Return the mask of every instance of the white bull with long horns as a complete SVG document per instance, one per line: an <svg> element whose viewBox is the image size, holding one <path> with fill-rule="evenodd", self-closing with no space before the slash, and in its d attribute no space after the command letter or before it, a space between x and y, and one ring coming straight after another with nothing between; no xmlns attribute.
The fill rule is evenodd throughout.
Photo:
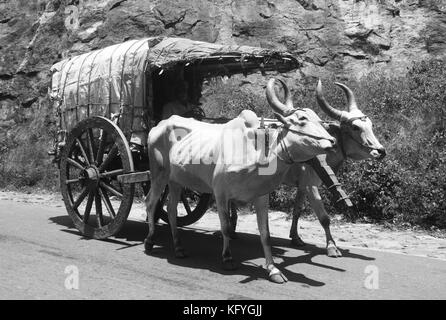
<svg viewBox="0 0 446 320"><path fill-rule="evenodd" d="M352 90L342 83L334 83L345 92L347 99L347 111L336 110L325 99L322 92L322 85L319 79L316 90L316 98L319 105L326 114L339 122L327 123L326 129L337 141L337 147L326 155L326 162L336 173L346 159L358 160L373 159L382 159L386 153L384 148L378 141L373 132L371 120L359 110ZM284 176L284 184L298 187L294 204L293 217L290 232L291 243L295 246L301 246L305 245L298 234L298 222L306 195L310 204L324 229L326 236L327 252L328 256L335 257L341 256L341 252L337 248L330 231L330 220L324 206L318 189L322 182L316 172L309 164L298 163L291 166L288 172ZM235 208L232 208L231 223L235 227L237 218ZM259 120L252 117L246 120L253 126L258 126ZM290 109L278 100L274 95L273 100L275 104L280 105L286 110ZM288 90L284 84L286 92Z"/></svg>
<svg viewBox="0 0 446 320"><path fill-rule="evenodd" d="M274 79L270 79L267 88L267 97L278 119L284 125L270 131L270 144L266 153L258 147L266 144L257 143L260 131L250 126L240 117L223 124L212 124L200 122L193 119L174 116L162 121L149 132L148 143L151 174L151 188L146 198L146 209L148 217L149 232L145 242L145 251L150 252L154 244L153 238L155 229L154 216L158 201L167 184L169 189L168 215L176 257L184 257L185 253L177 233L177 207L182 187L205 193L214 193L223 237L223 248L222 255L224 269L235 269L235 264L229 246L230 237L229 206L230 202L253 202L257 215L258 227L266 261L267 272L271 281L281 283L286 281L286 277L274 265L271 251L268 221L268 194L280 184L292 163L308 160L333 148L336 140L322 127L320 118L310 109L293 109L291 97L287 97L286 109L275 102L272 96ZM246 110L242 112L248 117L258 118L253 112ZM242 149L231 150L235 146Z"/></svg>

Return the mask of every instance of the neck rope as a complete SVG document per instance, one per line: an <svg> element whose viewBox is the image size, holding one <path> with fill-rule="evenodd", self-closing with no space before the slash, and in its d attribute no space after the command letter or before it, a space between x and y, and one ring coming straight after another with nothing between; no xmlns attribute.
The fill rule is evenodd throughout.
<svg viewBox="0 0 446 320"><path fill-rule="evenodd" d="M277 139L281 148L285 155L285 157L282 157L276 150L275 154L279 159L283 161L287 164L292 164L298 162L303 162L301 161L295 160L289 150L285 142L285 137L284 130L286 130L294 133L297 134L314 138L319 140L323 138L296 130L295 130L283 125L284 126L282 126L278 128L279 132L277 136Z"/></svg>
<svg viewBox="0 0 446 320"><path fill-rule="evenodd" d="M285 154L287 159L282 158L279 154L279 152L275 152L276 156L287 164L292 164L296 162L293 158L289 150L284 141L284 136L282 128L279 132L278 136L279 144L282 150Z"/></svg>

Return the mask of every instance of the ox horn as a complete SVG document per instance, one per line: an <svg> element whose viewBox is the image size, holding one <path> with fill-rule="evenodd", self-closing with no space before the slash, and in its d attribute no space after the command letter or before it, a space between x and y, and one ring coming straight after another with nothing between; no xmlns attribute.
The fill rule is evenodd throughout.
<svg viewBox="0 0 446 320"><path fill-rule="evenodd" d="M276 78L275 80L274 78L269 80L266 90L266 94L268 102L274 111L274 112L283 116L288 116L294 112L295 110L293 107L292 99L288 88L286 84L282 80L278 79L282 85L285 91L285 104L282 103L278 98L275 92L275 88L274 87Z"/></svg>
<svg viewBox="0 0 446 320"><path fill-rule="evenodd" d="M341 83L335 82L335 84L341 88L343 90L347 97L348 107L348 111L350 112L358 109L356 101L354 94L350 88L349 88L345 85Z"/></svg>
<svg viewBox="0 0 446 320"><path fill-rule="evenodd" d="M342 114L342 112L341 111L334 108L328 103L323 95L322 90L322 84L320 79L319 79L316 90L316 98L318 103L320 107L325 113L331 117L336 119L340 119Z"/></svg>

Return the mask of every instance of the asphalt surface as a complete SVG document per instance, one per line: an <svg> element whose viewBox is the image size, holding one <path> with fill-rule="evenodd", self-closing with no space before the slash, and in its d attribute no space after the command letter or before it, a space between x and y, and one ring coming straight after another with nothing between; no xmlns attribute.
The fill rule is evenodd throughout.
<svg viewBox="0 0 446 320"><path fill-rule="evenodd" d="M273 248L276 264L288 278L289 282L280 285L269 282L262 267L264 260L258 234L239 233L239 238L231 243L234 258L241 263L236 271L223 271L220 264L221 239L214 235L215 230L206 230L189 227L181 231L183 244L189 254L187 259L176 259L173 255L170 234L167 225L160 225L157 231L156 245L153 254L145 255L142 242L147 232L145 223L129 220L119 235L106 240L84 239L73 226L64 208L1 200L0 205L0 299L195 299L199 300L216 299L387 299L446 299L446 261L356 248L342 250L343 258L326 257L324 247L310 245L297 249L289 247L288 239L272 238Z"/></svg>

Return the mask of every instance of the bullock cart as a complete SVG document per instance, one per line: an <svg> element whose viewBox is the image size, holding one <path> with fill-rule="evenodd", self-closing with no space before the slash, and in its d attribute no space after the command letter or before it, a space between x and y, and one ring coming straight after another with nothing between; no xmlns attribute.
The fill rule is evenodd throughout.
<svg viewBox="0 0 446 320"><path fill-rule="evenodd" d="M200 98L203 81L208 78L271 71L286 72L299 67L297 60L287 53L246 46L222 45L179 38L155 37L126 42L62 60L51 67L52 77L50 95L58 116L58 132L52 153L60 171L60 188L67 211L77 229L85 236L98 239L105 238L117 233L127 220L132 205L135 192L135 184L141 183L145 193L150 189L150 171L147 153L147 134L162 118L164 105L180 86L185 90L189 102L197 104ZM185 214L178 218L178 225L188 225L198 220L207 210L211 198L211 194L200 194L184 189L181 199ZM160 200L157 211L158 216L167 222L167 213L163 207L169 190L166 190ZM201 119L204 115L190 110L188 115Z"/></svg>

